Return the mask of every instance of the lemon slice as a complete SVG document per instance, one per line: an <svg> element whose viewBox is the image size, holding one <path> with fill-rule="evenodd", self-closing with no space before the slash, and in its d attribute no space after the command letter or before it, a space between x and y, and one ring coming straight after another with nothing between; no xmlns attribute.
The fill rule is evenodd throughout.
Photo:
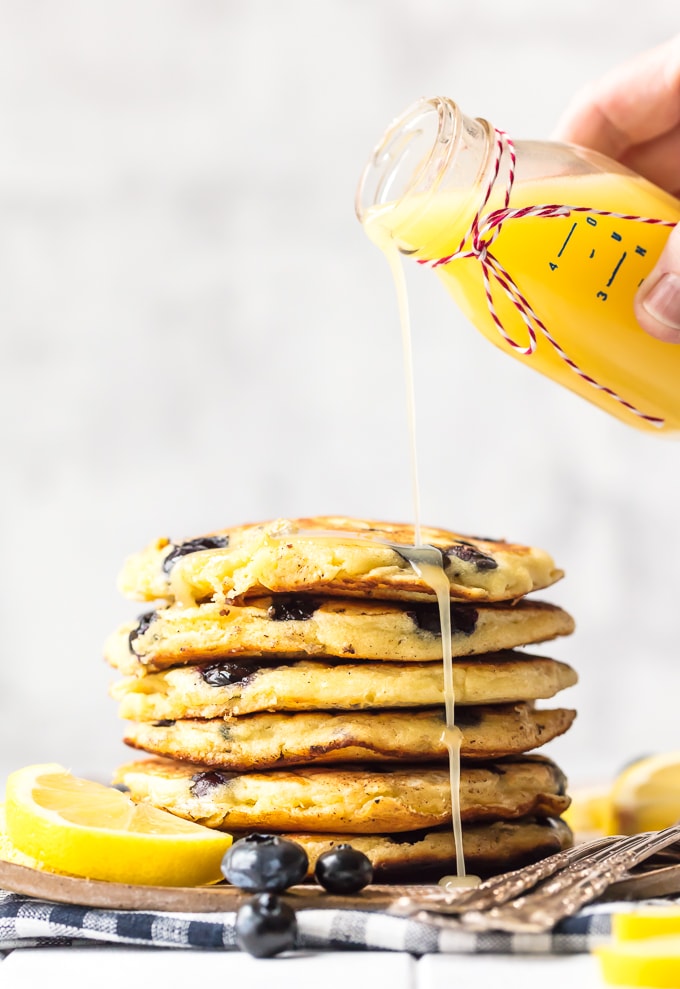
<svg viewBox="0 0 680 989"><path fill-rule="evenodd" d="M221 878L220 861L233 840L231 836L182 819L146 804L135 804L123 793L113 788L74 777L60 765L46 764L26 767L11 774L7 782L5 811L7 837L14 848L36 860L41 868L88 878L140 885L191 886L215 882Z"/></svg>
<svg viewBox="0 0 680 989"><path fill-rule="evenodd" d="M662 906L656 907L650 906L635 909L629 913L615 914L612 919L612 934L616 941L625 941L670 935L680 935L680 909L676 906Z"/></svg>
<svg viewBox="0 0 680 989"><path fill-rule="evenodd" d="M674 751L647 757L630 765L616 778L610 792L607 831L611 834L634 834L639 832L660 830L673 824L680 820L680 752Z"/></svg>
<svg viewBox="0 0 680 989"><path fill-rule="evenodd" d="M6 830L5 808L4 803L0 803L0 861L39 870L45 868L34 858L25 854L13 845L8 836Z"/></svg>
<svg viewBox="0 0 680 989"><path fill-rule="evenodd" d="M648 989L676 989L680 984L680 936L662 936L634 940L615 942L595 950L604 980L610 985L631 987L638 986Z"/></svg>
<svg viewBox="0 0 680 989"><path fill-rule="evenodd" d="M573 789L570 793L571 803L565 812L561 815L577 836L586 839L606 834L609 817L609 807L610 791L609 787L597 786L590 786Z"/></svg>

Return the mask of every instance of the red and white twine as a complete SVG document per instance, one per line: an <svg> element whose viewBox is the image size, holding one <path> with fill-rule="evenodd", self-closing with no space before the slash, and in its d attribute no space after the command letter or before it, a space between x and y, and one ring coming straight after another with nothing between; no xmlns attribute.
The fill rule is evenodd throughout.
<svg viewBox="0 0 680 989"><path fill-rule="evenodd" d="M537 346L537 330L543 335L563 362L583 380L596 389L608 395L638 417L658 427L664 426L664 419L643 413L616 392L587 374L561 347L520 290L512 276L489 250L505 222L530 216L548 218L567 217L576 212L580 212L660 226L674 227L676 222L595 209L590 207L552 204L510 208L509 204L515 178L516 154L512 140L506 132L495 128L494 162L482 200L469 229L454 252L438 259L419 259L420 264L435 268L457 259L476 258L481 263L485 293L490 314L499 333L511 348L525 356L532 356ZM527 329L529 341L525 347L508 334L496 311L491 286L492 275L514 305ZM508 155L508 172L503 205L485 216L484 212L499 174L504 153Z"/></svg>

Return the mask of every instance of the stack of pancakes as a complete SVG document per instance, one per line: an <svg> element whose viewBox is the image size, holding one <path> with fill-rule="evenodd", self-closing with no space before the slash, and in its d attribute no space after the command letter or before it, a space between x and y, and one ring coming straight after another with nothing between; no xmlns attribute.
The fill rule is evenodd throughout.
<svg viewBox="0 0 680 989"><path fill-rule="evenodd" d="M433 589L419 577L403 554L414 541L413 527L342 518L318 517L241 526L179 543L161 539L127 561L119 583L128 597L163 603L117 631L106 644L106 658L124 677L111 686L127 725L125 742L154 756L120 767L115 778L137 798L181 816L231 833L281 832L302 843L313 863L321 852L344 841L368 853L378 879L424 879L455 868L448 753L444 742L444 689L439 611ZM439 549L450 588L456 723L462 731L460 803L468 871L486 875L537 859L567 846L572 836L559 815L568 805L563 774L551 760L529 752L570 728L575 711L534 705L576 682L575 671L561 662L513 650L572 632L573 620L557 606L524 600L525 595L562 577L547 552L523 546L425 527L421 542Z"/></svg>

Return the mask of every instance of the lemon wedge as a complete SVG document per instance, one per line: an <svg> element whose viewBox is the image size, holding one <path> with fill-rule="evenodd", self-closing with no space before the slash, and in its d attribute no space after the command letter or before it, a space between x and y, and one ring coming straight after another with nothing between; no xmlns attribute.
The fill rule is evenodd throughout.
<svg viewBox="0 0 680 989"><path fill-rule="evenodd" d="M629 913L615 914L612 919L612 934L616 941L626 941L670 935L680 935L680 909L676 906L650 906L637 908Z"/></svg>
<svg viewBox="0 0 680 989"><path fill-rule="evenodd" d="M26 855L14 846L7 835L4 803L0 803L0 861L39 870L43 869L43 866L33 857Z"/></svg>
<svg viewBox="0 0 680 989"><path fill-rule="evenodd" d="M639 832L660 830L673 824L680 820L680 752L674 751L646 757L628 766L615 780L609 794L607 832L611 834L634 834Z"/></svg>
<svg viewBox="0 0 680 989"><path fill-rule="evenodd" d="M612 943L595 949L594 953L598 957L604 980L609 984L629 987L638 986L648 989L676 989L680 984L680 910L676 907L660 907L656 908L643 908L627 913L614 915L612 922Z"/></svg>
<svg viewBox="0 0 680 989"><path fill-rule="evenodd" d="M645 989L676 989L680 984L680 936L663 936L659 937L619 942L594 950L599 959L603 979L610 985L632 987L645 987Z"/></svg>
<svg viewBox="0 0 680 989"><path fill-rule="evenodd" d="M57 764L32 765L10 774L7 782L5 812L7 837L14 848L37 861L41 868L87 878L130 884L172 886L192 886L215 882L221 878L220 861L233 840L231 836L182 819L146 804L135 804L120 790L72 776L67 770Z"/></svg>
<svg viewBox="0 0 680 989"><path fill-rule="evenodd" d="M601 786L590 786L573 789L570 793L572 803L562 815L564 819L579 839L585 840L606 834L609 818L609 810L610 788Z"/></svg>

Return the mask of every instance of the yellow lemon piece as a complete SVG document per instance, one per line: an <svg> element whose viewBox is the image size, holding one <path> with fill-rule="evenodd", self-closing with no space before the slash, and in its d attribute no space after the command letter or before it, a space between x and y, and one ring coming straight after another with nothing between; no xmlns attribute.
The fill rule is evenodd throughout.
<svg viewBox="0 0 680 989"><path fill-rule="evenodd" d="M192 886L215 882L221 878L220 866L222 858L232 841L231 836L182 819L146 804L136 804L117 789L74 777L60 765L46 764L26 767L11 774L7 782L5 810L7 838L14 848L36 860L40 868L88 878L139 885Z"/></svg>
<svg viewBox="0 0 680 989"><path fill-rule="evenodd" d="M613 915L612 924L612 933L616 941L626 941L670 935L680 935L680 909L676 907L650 907L639 908L629 913Z"/></svg>
<svg viewBox="0 0 680 989"><path fill-rule="evenodd" d="M4 803L0 803L0 860L14 864L40 870L44 867L34 858L23 853L12 844L6 832L5 808Z"/></svg>
<svg viewBox="0 0 680 989"><path fill-rule="evenodd" d="M680 752L674 751L647 757L628 766L615 780L610 793L607 832L611 834L634 834L639 832L660 830L673 824L680 820Z"/></svg>
<svg viewBox="0 0 680 989"><path fill-rule="evenodd" d="M595 949L604 979L609 985L632 987L645 987L649 989L676 989L680 986L680 936L664 936L617 942Z"/></svg>
<svg viewBox="0 0 680 989"><path fill-rule="evenodd" d="M566 811L561 815L578 837L589 838L606 834L609 817L609 787L597 786L577 788L570 792L572 802Z"/></svg>

